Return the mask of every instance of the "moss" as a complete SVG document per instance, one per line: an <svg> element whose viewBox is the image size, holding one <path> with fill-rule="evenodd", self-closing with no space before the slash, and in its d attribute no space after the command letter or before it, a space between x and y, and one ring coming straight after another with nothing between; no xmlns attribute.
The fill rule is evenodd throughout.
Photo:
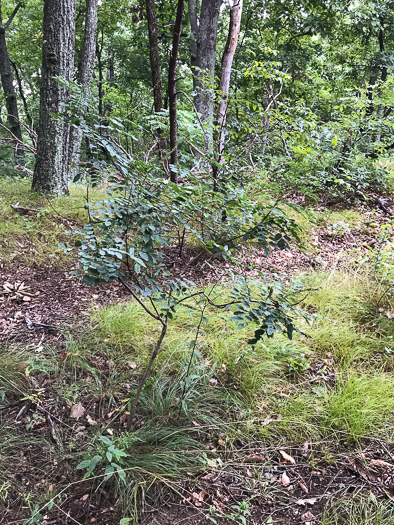
<svg viewBox="0 0 394 525"><path fill-rule="evenodd" d="M72 229L74 224L84 224L87 220L87 215L85 207L86 188L82 186L71 186L69 196L56 199L50 199L30 192L31 183L28 179L15 182L4 181L0 182L0 259L6 263L21 263L31 266L37 266L50 263L59 266L67 266L69 259L59 247L60 243L69 242L71 238L66 234ZM94 200L103 198L105 192L104 188L89 190L89 199ZM34 211L25 215L18 214L11 206L17 204L23 208L28 208Z"/></svg>

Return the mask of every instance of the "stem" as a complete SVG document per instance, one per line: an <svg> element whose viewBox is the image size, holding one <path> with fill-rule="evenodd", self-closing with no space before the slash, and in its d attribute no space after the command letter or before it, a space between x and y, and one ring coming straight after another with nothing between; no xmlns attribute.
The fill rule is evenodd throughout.
<svg viewBox="0 0 394 525"><path fill-rule="evenodd" d="M150 357L150 359L146 369L143 375L140 380L135 397L134 397L132 405L130 410L130 414L128 420L128 427L131 428L133 423L134 418L137 405L143 388L149 375L154 362L157 356L161 346L164 338L166 334L168 323L167 318L164 324L163 324L159 339L158 339Z"/></svg>

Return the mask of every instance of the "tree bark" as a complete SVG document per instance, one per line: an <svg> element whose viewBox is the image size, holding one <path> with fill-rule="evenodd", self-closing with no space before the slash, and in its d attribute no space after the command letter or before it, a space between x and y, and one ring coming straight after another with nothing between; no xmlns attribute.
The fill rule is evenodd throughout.
<svg viewBox="0 0 394 525"><path fill-rule="evenodd" d="M59 77L71 81L73 76L75 27L75 0L44 0L43 49L42 74L40 96L40 115L38 131L37 154L37 159L33 177L32 191L50 195L59 196L68 194L69 139L70 127L60 117L54 118L51 113L62 114L62 104L68 97L68 91L66 87L58 83L55 78Z"/></svg>
<svg viewBox="0 0 394 525"><path fill-rule="evenodd" d="M219 164L221 166L224 147L226 118L227 117L228 101L232 64L240 30L243 4L243 0L235 0L230 10L230 18L228 36L222 59L222 64L221 77L218 90L220 98L217 111L216 140L216 161L213 166L213 170L214 178L217 179Z"/></svg>
<svg viewBox="0 0 394 525"><path fill-rule="evenodd" d="M98 5L98 0L86 0L86 11L84 35L81 63L78 75L78 81L81 86L84 98L88 99L90 91L90 84L92 80L96 53L97 31ZM70 135L70 157L69 180L73 180L78 173L79 169L80 151L83 133L79 127L72 127Z"/></svg>
<svg viewBox="0 0 394 525"><path fill-rule="evenodd" d="M195 0L189 0L189 13L193 38L191 44L191 63L194 75L193 82L196 94L195 99L196 110L200 114L202 122L206 125L206 147L208 151L212 150L213 140L214 100L214 95L213 91L214 87L215 57L218 23L222 0L202 0L200 13L200 17L197 17Z"/></svg>
<svg viewBox="0 0 394 525"><path fill-rule="evenodd" d="M16 138L14 142L14 152L15 164L24 166L25 162L24 150L19 143L23 143L22 132L20 122L16 95L11 68L11 63L8 52L6 40L6 30L10 25L14 17L21 6L21 2L17 4L13 12L7 22L3 24L1 9L1 0L0 3L0 73L1 81L4 93L7 112L7 117L8 127L10 131Z"/></svg>
<svg viewBox="0 0 394 525"><path fill-rule="evenodd" d="M161 75L159 54L158 37L158 28L155 10L154 0L146 0L146 8L148 28L150 51L150 63L151 67L152 83L154 102L154 108L156 113L160 113L163 108L162 78ZM159 128L157 132L159 139L159 155L162 162L165 162L166 141L162 136L162 130ZM164 167L168 170L167 166Z"/></svg>
<svg viewBox="0 0 394 525"><path fill-rule="evenodd" d="M175 166L178 162L177 131L177 92L176 81L177 61L179 49L183 17L185 4L185 0L178 0L176 18L173 31L173 35L172 48L169 62L168 85L169 107L170 139L170 148L171 152L170 161L171 165ZM177 182L177 172L171 167L170 176L170 180L173 182Z"/></svg>

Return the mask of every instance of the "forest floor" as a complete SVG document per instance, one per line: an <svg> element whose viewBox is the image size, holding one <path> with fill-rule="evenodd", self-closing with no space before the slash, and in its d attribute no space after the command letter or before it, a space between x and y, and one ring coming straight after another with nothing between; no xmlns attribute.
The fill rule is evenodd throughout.
<svg viewBox="0 0 394 525"><path fill-rule="evenodd" d="M341 208L313 207L317 220L313 225L303 219L305 251L294 248L266 256L253 244L239 250L233 263L206 265L207 256L194 247L185 248L181 258L175 249L165 254L169 270L201 284L220 281L222 269L231 266L250 278L267 269L299 279L311 290L303 306L317 316L313 327L304 327L308 335L289 341L280 336L251 348L247 343L251 332L237 331L217 313L211 312L185 389L185 372L190 352L190 315L185 308L176 315L141 402L134 432L126 429L127 402L136 380L144 368L158 328L117 284L88 287L69 273L76 263L72 256L66 257L58 243L71 242L66 232L85 221L84 189L73 189L71 197L54 201L29 197L27 181L0 186L0 524L116 524L195 525L201 523L235 524L394 525L394 378L394 336L392 295L375 279L370 252L376 245L381 226L389 221L387 214L375 206L375 200ZM126 483L117 473L105 480L104 467L109 466L112 444L123 453L116 460L126 474ZM88 462L100 457L89 479L77 465L85 458ZM387 197L386 206L394 213L394 199ZM104 189L96 189L92 198L101 198Z"/></svg>

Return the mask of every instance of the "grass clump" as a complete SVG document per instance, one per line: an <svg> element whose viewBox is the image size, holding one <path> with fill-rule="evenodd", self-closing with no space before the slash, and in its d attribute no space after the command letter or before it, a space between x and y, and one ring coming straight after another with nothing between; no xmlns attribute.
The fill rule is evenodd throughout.
<svg viewBox="0 0 394 525"><path fill-rule="evenodd" d="M378 500L371 491L369 494L354 496L349 496L338 500L329 508L325 510L324 514L321 521L321 525L394 525L394 507L391 501Z"/></svg>
<svg viewBox="0 0 394 525"><path fill-rule="evenodd" d="M3 349L0 350L0 404L6 403L8 395L20 395L25 394L29 389L29 382L26 374L26 370L28 365L28 360L25 353L18 351L12 351L5 345Z"/></svg>
<svg viewBox="0 0 394 525"><path fill-rule="evenodd" d="M392 431L391 423L394 413L394 398L392 394L394 387L394 379L386 375L377 375L370 377L365 375L357 376L353 374L346 380L340 381L335 392L329 399L327 408L326 423L327 429L341 431L351 441L356 441L363 437L383 437L388 438Z"/></svg>

